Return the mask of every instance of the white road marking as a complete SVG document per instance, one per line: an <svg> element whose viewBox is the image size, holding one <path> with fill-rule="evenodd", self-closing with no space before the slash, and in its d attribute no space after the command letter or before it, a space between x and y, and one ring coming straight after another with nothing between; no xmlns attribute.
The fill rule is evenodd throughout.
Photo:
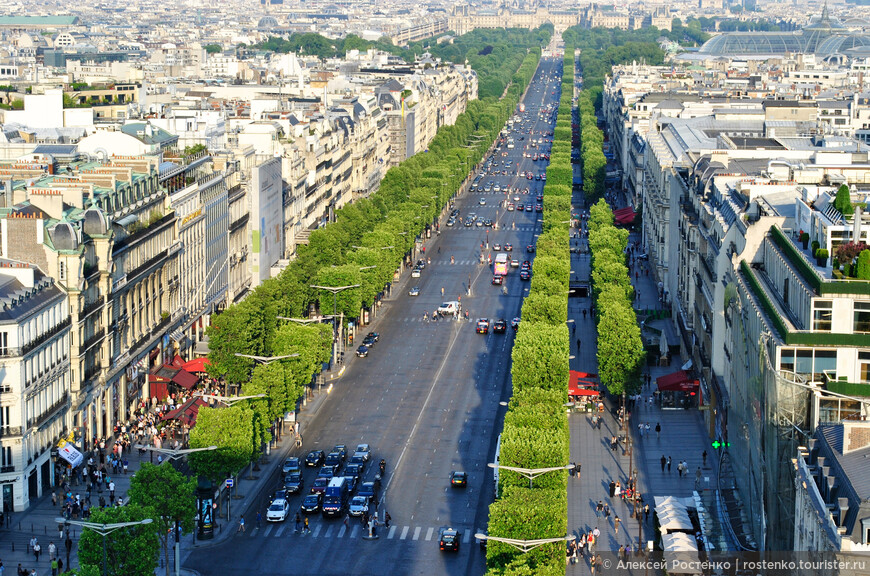
<svg viewBox="0 0 870 576"><path fill-rule="evenodd" d="M430 527L427 532L426 535L425 539L426 541L430 541L432 537L434 531L434 527Z"/></svg>
<svg viewBox="0 0 870 576"><path fill-rule="evenodd" d="M280 537L286 527L286 521L284 524L283 522L276 532L275 536L278 537Z"/></svg>
<svg viewBox="0 0 870 576"><path fill-rule="evenodd" d="M314 529L312 535L312 537L318 537L318 535L321 529L322 529L322 525L321 524L317 524Z"/></svg>
<svg viewBox="0 0 870 576"><path fill-rule="evenodd" d="M324 538L330 537L334 526L333 525L329 525L323 535Z"/></svg>
<svg viewBox="0 0 870 576"><path fill-rule="evenodd" d="M393 539L394 536L397 530L397 528L395 525L390 527L387 537L387 539Z"/></svg>
<svg viewBox="0 0 870 576"><path fill-rule="evenodd" d="M417 526L419 527L415 527L414 533L412 539L412 540L417 541L419 538L421 531L421 527Z"/></svg>
<svg viewBox="0 0 870 576"><path fill-rule="evenodd" d="M347 530L347 526L343 525L342 525L338 532L337 537L338 538L342 538Z"/></svg>
<svg viewBox="0 0 870 576"><path fill-rule="evenodd" d="M360 529L360 525L356 524L352 528L350 536L352 538L356 538L358 534Z"/></svg>
<svg viewBox="0 0 870 576"><path fill-rule="evenodd" d="M264 537L268 537L274 527L275 526L270 524L266 530L264 534Z"/></svg>
<svg viewBox="0 0 870 576"><path fill-rule="evenodd" d="M404 526L400 537L400 540L405 540L409 531L409 526Z"/></svg>

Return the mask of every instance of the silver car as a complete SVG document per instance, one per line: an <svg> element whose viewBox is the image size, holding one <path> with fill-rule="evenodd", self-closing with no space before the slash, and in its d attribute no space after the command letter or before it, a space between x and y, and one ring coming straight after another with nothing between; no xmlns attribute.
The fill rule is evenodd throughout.
<svg viewBox="0 0 870 576"><path fill-rule="evenodd" d="M369 498L365 496L354 496L350 502L348 510L349 514L356 517L361 516L368 512L369 508Z"/></svg>

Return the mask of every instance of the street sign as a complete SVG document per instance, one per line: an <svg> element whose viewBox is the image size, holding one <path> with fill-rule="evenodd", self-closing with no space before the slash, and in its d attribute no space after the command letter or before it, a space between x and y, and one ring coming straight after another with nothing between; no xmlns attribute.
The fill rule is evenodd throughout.
<svg viewBox="0 0 870 576"><path fill-rule="evenodd" d="M228 488L232 488L234 485L234 479L232 478L227 478L225 482L226 482L226 487Z"/></svg>
<svg viewBox="0 0 870 576"><path fill-rule="evenodd" d="M713 442L712 441L712 446L714 449L718 449L722 447L730 447L731 443L729 442L724 442L724 443L717 440Z"/></svg>

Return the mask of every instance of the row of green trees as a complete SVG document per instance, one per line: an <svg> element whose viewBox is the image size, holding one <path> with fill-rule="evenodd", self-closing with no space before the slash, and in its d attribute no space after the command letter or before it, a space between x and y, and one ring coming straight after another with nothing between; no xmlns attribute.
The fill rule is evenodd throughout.
<svg viewBox="0 0 870 576"><path fill-rule="evenodd" d="M376 193L336 211L334 222L312 233L308 245L300 247L297 258L277 277L262 283L245 299L213 318L209 329L211 374L242 385L242 394L265 394L264 398L230 409L200 408L197 424L190 436L190 447L220 446L219 451L191 455L190 462L195 471L215 481L236 473L259 456L262 445L270 440L270 425L295 406L313 377L329 359L333 335L329 325L303 325L281 320L277 317L303 318L317 301L326 313L334 310L349 319L356 318L363 307L369 307L388 283L422 232L442 210L474 165L479 162L513 110L536 68L541 49L514 48L523 56L511 76L505 97L472 101L454 125L442 127L427 149L388 171ZM251 359L236 354L267 356L300 355L255 368ZM311 286L357 286L334 296ZM536 31L527 31L527 45L538 38Z"/></svg>
<svg viewBox="0 0 870 576"><path fill-rule="evenodd" d="M566 323L570 265L568 221L571 215L570 117L573 83L573 50L568 46L564 62L561 97L544 194L543 230L538 239L529 294L523 303L522 320L512 352L512 370L513 394L505 418L500 451L500 464L525 468L547 468L567 465L569 458L569 437L565 409L569 372L569 335ZM536 479L532 488L524 476L504 470L499 473L499 499L490 506L488 533L494 536L526 540L564 537L567 532L567 473L563 471L548 473ZM549 543L523 555L513 547L490 540L487 545L488 575L563 575L565 568L565 544L561 542Z"/></svg>
<svg viewBox="0 0 870 576"><path fill-rule="evenodd" d="M639 393L641 372L645 354L635 311L632 306L634 290L630 282L629 272L626 262L626 250L629 235L627 230L615 227L613 212L602 198L591 207L588 229L589 245L592 257L592 283L597 312L597 356L599 377L610 393L615 395Z"/></svg>
<svg viewBox="0 0 870 576"><path fill-rule="evenodd" d="M583 90L578 97L578 109L580 125L581 149L581 163L583 178L583 192L589 202L593 202L603 195L607 161L603 152L603 146L604 136L602 131L598 128L594 105L593 94L590 90Z"/></svg>

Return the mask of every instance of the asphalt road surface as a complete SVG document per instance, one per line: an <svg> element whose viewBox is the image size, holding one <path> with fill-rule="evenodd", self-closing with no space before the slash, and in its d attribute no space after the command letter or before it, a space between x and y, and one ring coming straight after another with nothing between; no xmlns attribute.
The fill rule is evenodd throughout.
<svg viewBox="0 0 870 576"><path fill-rule="evenodd" d="M499 203L517 196L522 204L534 203L545 182L518 176L519 171L543 175L547 162L522 156L549 151L548 142L531 149L531 141L553 130L549 114L540 115L542 104L558 107L561 59L543 59L525 99L527 121L515 127L513 150L505 146L491 155L495 173L484 175L481 181L511 186L510 194L469 190L456 200L460 215L452 228L442 219L440 233L426 242L426 257L432 258L418 279L406 272L393 286L392 297L381 306L377 327L381 338L366 358L355 358L304 433L304 452L318 448L328 452L334 444L346 444L351 452L358 443L369 443L373 453L362 480L373 479L379 459L386 458L387 469L380 495L380 512L389 511L392 526L378 528L376 541L362 538L368 533L359 520L325 519L318 514L309 515L311 534L297 534L293 519L303 496L290 498L291 514L287 521L254 527L249 514L247 532L233 536L224 546L193 550L184 566L207 576L241 575L420 574L482 574L485 570L485 554L475 542L474 532L486 530L487 509L493 498L493 474L486 464L492 460L505 409L499 403L510 398L510 355L515 333L479 335L474 331L477 317L510 320L517 316L530 283L519 280L519 268L511 268L505 283L508 294L492 284L492 267L479 262L480 253L491 256L494 243L513 243L512 258L533 259L526 249L540 232L540 212L510 211ZM470 314L471 321L445 319L423 322L424 310L430 316L442 301L458 299ZM462 532L459 553L439 552L439 527L450 526ZM468 212L497 221L498 229L463 225ZM448 477L453 470L466 471L469 478L467 488L451 488ZM305 494L315 478L316 468L305 469ZM268 494L279 487L280 470L274 472L275 482L261 497L265 505ZM420 286L420 296L407 295L411 286ZM514 163L507 170L502 163L509 160Z"/></svg>

